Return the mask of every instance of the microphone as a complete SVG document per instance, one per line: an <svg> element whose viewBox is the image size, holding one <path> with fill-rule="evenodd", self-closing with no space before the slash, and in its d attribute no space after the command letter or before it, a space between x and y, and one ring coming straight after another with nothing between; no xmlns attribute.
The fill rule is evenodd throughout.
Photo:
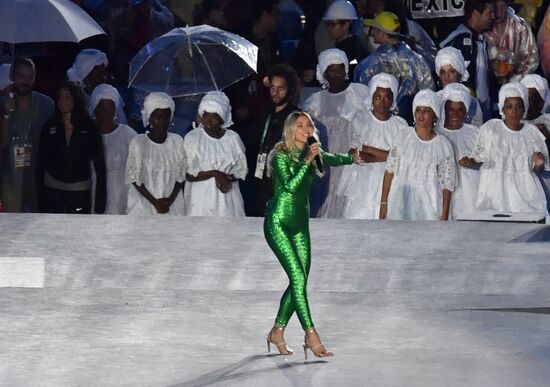
<svg viewBox="0 0 550 387"><path fill-rule="evenodd" d="M316 167L321 174L324 173L324 169L319 155L316 155L315 158ZM317 143L317 141L315 137L311 136L307 138L307 144L310 145Z"/></svg>

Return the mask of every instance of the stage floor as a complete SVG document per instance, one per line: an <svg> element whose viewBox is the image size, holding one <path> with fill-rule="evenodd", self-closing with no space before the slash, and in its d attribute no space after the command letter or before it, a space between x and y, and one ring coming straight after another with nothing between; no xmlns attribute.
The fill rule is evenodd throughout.
<svg viewBox="0 0 550 387"><path fill-rule="evenodd" d="M549 225L460 222L385 222L312 220L313 262L308 289L314 322L325 343L336 355L330 360L311 359L304 361L301 345L304 336L295 317L287 330L287 342L297 353L293 356L276 356L266 352L265 336L271 326L287 279L262 237L262 219L150 218L107 216L17 215L1 214L0 225L0 386L266 386L548 386L550 371L550 243L524 243Z"/></svg>

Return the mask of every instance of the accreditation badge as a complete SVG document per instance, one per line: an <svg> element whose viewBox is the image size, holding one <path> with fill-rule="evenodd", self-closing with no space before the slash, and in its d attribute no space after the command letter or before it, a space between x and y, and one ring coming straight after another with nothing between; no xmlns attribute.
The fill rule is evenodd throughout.
<svg viewBox="0 0 550 387"><path fill-rule="evenodd" d="M32 144L24 144L20 146L18 145L14 146L14 164L15 168L20 170L31 166Z"/></svg>
<svg viewBox="0 0 550 387"><path fill-rule="evenodd" d="M256 167L254 176L259 179L263 179L265 169L267 160L267 154L265 153L260 153L259 155L258 153Z"/></svg>

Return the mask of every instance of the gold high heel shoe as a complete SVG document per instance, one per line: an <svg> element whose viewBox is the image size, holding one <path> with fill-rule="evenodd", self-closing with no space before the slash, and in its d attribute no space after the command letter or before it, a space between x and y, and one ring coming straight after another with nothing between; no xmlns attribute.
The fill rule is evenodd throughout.
<svg viewBox="0 0 550 387"><path fill-rule="evenodd" d="M279 351L280 355L292 355L295 353L288 347L287 347L286 343L283 341L279 343L275 342L272 338L272 334L273 330L274 329L278 331L284 331L284 327L275 325L271 331L268 334L266 338L268 352L272 352L270 350L270 345L273 344L276 346Z"/></svg>
<svg viewBox="0 0 550 387"><path fill-rule="evenodd" d="M306 329L306 333L303 345L305 359L307 360L307 349L311 350L314 355L319 358L324 357L330 357L334 355L333 353L327 350L321 342L319 336L314 328ZM317 345L313 345L308 342L308 335L314 335L317 337L318 343Z"/></svg>

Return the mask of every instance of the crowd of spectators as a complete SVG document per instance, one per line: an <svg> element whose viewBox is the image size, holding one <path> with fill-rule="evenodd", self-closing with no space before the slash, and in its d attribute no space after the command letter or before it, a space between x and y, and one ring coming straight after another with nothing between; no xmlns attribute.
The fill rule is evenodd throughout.
<svg viewBox="0 0 550 387"><path fill-rule="evenodd" d="M306 110L313 119L324 151L359 154L365 164L325 170L313 189L310 198L312 216L335 218L448 220L478 211L522 212L546 215L550 190L550 95L548 87L550 48L549 1L473 0L455 1L365 0L198 0L182 2L165 0L72 0L94 18L106 33L75 44L51 43L12 46L0 69L0 212L99 213L141 215L163 214L201 216L262 216L272 192L269 164L281 136L286 118L295 110ZM162 92L148 93L129 86L129 62L143 46L176 27L206 24L240 35L259 47L257 72L220 91L176 99Z"/></svg>

